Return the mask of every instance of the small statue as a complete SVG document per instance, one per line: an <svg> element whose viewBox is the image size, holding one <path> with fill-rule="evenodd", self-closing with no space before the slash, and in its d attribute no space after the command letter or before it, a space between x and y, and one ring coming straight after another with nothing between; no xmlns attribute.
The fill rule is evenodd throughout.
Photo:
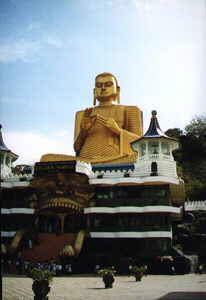
<svg viewBox="0 0 206 300"><path fill-rule="evenodd" d="M116 77L109 73L103 73L96 76L94 92L94 107L76 113L74 147L76 153L76 157L65 155L47 154L42 156L41 161L53 161L76 160L80 160L94 164L103 163L126 163L136 161L137 153L133 152L130 146L131 142L139 138L143 134L142 123L142 112L135 106L125 106L119 104L120 89ZM98 99L99 105L95 106Z"/></svg>

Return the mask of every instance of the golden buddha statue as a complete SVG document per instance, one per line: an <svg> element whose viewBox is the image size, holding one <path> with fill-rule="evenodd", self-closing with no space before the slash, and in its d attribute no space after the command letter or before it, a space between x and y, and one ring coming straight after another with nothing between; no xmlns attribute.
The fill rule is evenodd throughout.
<svg viewBox="0 0 206 300"><path fill-rule="evenodd" d="M142 114L139 108L135 106L127 106L119 104L120 89L116 77L110 73L103 73L96 76L94 92L94 106L83 111L76 112L74 140L74 147L76 154L76 158L68 155L48 154L42 156L41 162L51 161L79 160L92 163L92 164L111 163L124 163L136 161L137 153L133 152L130 146L131 142L139 138L143 134L142 121ZM95 106L98 99L99 105Z"/></svg>

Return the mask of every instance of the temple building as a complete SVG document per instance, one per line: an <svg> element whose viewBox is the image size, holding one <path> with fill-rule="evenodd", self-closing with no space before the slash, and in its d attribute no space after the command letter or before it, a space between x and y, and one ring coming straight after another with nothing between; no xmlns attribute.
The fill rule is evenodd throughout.
<svg viewBox="0 0 206 300"><path fill-rule="evenodd" d="M88 216L89 230L90 234L96 253L100 252L102 256L106 250L109 256L113 251L113 257L121 256L126 258L127 256L140 258L147 257L153 257L156 255L167 255L172 245L172 223L173 219L178 219L181 215L181 207L184 203L184 182L177 176L176 169L176 163L171 152L178 147L177 141L165 135L161 130L156 116L156 112L153 111L149 128L143 137L131 143L131 148L139 153L138 159L135 163L114 165L97 165L93 166L93 174L90 178L90 184L94 186L95 190L95 194L90 203L90 207L84 209L84 213Z"/></svg>
<svg viewBox="0 0 206 300"><path fill-rule="evenodd" d="M32 208L32 203L30 199L32 192L32 190L29 185L30 181L32 177L32 168L27 169L23 172L22 170L16 175L12 163L17 160L18 156L7 147L4 142L1 130L2 126L0 126L0 146L1 168L1 179L0 183L1 187L0 193L1 199L1 226L2 248L2 252L4 255L8 254L8 250L12 248L12 242L17 231L21 230L28 227L34 217L34 208Z"/></svg>
<svg viewBox="0 0 206 300"><path fill-rule="evenodd" d="M88 272L93 271L95 265L113 265L120 266L122 261L132 259L136 261L151 260L158 256L170 256L173 243L173 223L177 224L181 219L184 213L184 202L185 198L184 183L178 176L172 152L178 148L178 141L168 136L161 130L157 117L157 112L153 110L148 130L143 135L143 112L136 106L120 105L120 89L116 77L110 73L103 73L96 76L94 92L94 106L76 113L74 144L75 156L58 154L43 154L39 162L32 166L23 165L13 168L11 163L19 157L11 151L5 145L1 134L0 139L1 161L1 194L3 225L1 230L3 242L2 253L8 257L20 256L25 260L37 262L54 260L72 264L72 269L78 272Z"/></svg>
<svg viewBox="0 0 206 300"><path fill-rule="evenodd" d="M149 128L145 134L131 144L132 149L139 153L135 163L108 164L98 164L92 165L80 161L62 162L44 162L36 163L35 168L29 172L29 168L25 167L21 174L15 175L8 171L2 178L2 233L3 243L10 255L21 252L25 260L42 261L53 259L69 260L73 257L79 257L80 261L90 261L92 265L102 262L102 258L105 262L119 260L125 257L146 258L151 258L157 255L166 255L172 245L172 221L181 217L181 208L184 203L184 183L176 174L176 164L173 158L172 151L178 147L177 141L165 135L160 128L155 111L153 111ZM1 144L8 150L1 136Z"/></svg>
<svg viewBox="0 0 206 300"><path fill-rule="evenodd" d="M0 172L1 178L2 180L8 178L12 173L11 166L12 168L12 163L18 159L18 155L17 155L10 150L8 149L3 140L1 129L2 129L2 125L0 125Z"/></svg>

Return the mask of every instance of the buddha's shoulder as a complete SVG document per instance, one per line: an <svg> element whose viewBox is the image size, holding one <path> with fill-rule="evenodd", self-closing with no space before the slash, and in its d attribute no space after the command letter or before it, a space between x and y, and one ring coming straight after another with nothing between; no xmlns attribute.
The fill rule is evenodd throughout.
<svg viewBox="0 0 206 300"><path fill-rule="evenodd" d="M76 113L76 117L80 116L84 114L85 110L80 110L82 111L77 111Z"/></svg>
<svg viewBox="0 0 206 300"><path fill-rule="evenodd" d="M86 110L91 110L91 111L95 109L97 107L89 107L83 110L78 111L77 110L76 115L83 115L84 114Z"/></svg>
<svg viewBox="0 0 206 300"><path fill-rule="evenodd" d="M79 127L84 115L84 110L80 110L82 111L77 111L75 115L75 128L78 127Z"/></svg>
<svg viewBox="0 0 206 300"><path fill-rule="evenodd" d="M133 112L140 112L141 111L138 106L131 106L123 105L119 105L117 106L122 107L120 108L126 110L124 111Z"/></svg>
<svg viewBox="0 0 206 300"><path fill-rule="evenodd" d="M95 110L95 108L93 107L89 107L89 108L82 110L76 112L75 117L75 122L79 123L83 119L85 111L86 111L90 110L91 112Z"/></svg>
<svg viewBox="0 0 206 300"><path fill-rule="evenodd" d="M112 105L112 109L117 110L121 110L131 112L139 112L141 111L138 106L131 106L123 105L117 104L119 105ZM105 107L97 106L95 107L90 107L84 110L77 111L76 114L76 118L81 118L86 110L90 110L97 111L101 110L103 107L105 110ZM110 108L111 110L111 107Z"/></svg>

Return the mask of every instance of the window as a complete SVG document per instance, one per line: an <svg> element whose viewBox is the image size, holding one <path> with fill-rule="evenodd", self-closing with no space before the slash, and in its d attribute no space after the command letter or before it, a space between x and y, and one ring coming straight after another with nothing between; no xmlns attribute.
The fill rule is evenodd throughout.
<svg viewBox="0 0 206 300"><path fill-rule="evenodd" d="M86 226L85 220L84 216L80 215L68 215L65 217L64 224L64 232L67 233L75 233L77 232Z"/></svg>
<svg viewBox="0 0 206 300"><path fill-rule="evenodd" d="M141 147L141 152L140 150L141 156L144 156L146 153L146 144L144 143L142 143L140 149Z"/></svg>
<svg viewBox="0 0 206 300"><path fill-rule="evenodd" d="M149 142L149 154L159 154L159 143L157 142Z"/></svg>
<svg viewBox="0 0 206 300"><path fill-rule="evenodd" d="M48 216L40 215L39 218L39 231L42 233L55 233L60 231L61 224L60 223L60 219L56 216Z"/></svg>
<svg viewBox="0 0 206 300"><path fill-rule="evenodd" d="M151 172L150 176L157 176L158 174L158 166L156 162L152 162L151 165Z"/></svg>
<svg viewBox="0 0 206 300"><path fill-rule="evenodd" d="M99 231L112 231L115 224L115 216L111 214L98 214L91 216L91 229Z"/></svg>
<svg viewBox="0 0 206 300"><path fill-rule="evenodd" d="M3 159L4 157L1 153L0 155L0 164L3 164Z"/></svg>
<svg viewBox="0 0 206 300"><path fill-rule="evenodd" d="M162 142L162 146L161 144L162 148L162 154L166 155L170 155L170 150L169 143L167 142Z"/></svg>
<svg viewBox="0 0 206 300"><path fill-rule="evenodd" d="M6 157L6 165L9 166L10 164L10 158L8 157Z"/></svg>

